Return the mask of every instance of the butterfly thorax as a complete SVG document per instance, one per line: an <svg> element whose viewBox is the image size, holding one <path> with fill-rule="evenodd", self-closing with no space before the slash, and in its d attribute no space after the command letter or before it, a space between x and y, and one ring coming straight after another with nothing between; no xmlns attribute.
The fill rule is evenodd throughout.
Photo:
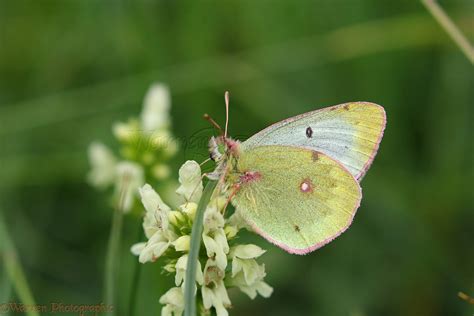
<svg viewBox="0 0 474 316"><path fill-rule="evenodd" d="M255 170L242 170L239 166L239 160L242 153L241 144L239 141L221 136L219 137L212 137L209 142L209 146L210 158L216 162L216 168L208 177L215 180L219 179L228 184L240 185L259 180L261 178L261 174Z"/></svg>

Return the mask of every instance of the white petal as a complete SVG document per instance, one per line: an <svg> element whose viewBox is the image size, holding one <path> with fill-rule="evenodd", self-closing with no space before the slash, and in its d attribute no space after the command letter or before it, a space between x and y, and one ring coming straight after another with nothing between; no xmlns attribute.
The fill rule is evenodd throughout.
<svg viewBox="0 0 474 316"><path fill-rule="evenodd" d="M261 296L266 298L270 297L273 291L273 288L266 283L262 281L260 282L258 282L256 286L256 289Z"/></svg>
<svg viewBox="0 0 474 316"><path fill-rule="evenodd" d="M222 270L226 270L225 269L227 265L227 257L222 248L215 240L204 233L203 233L202 237L206 248L207 256L210 258L215 256L216 263L218 267Z"/></svg>
<svg viewBox="0 0 474 316"><path fill-rule="evenodd" d="M176 272L175 278L175 282L176 286L179 286L183 282L185 278L185 274L187 266L188 255L186 254L179 258L175 266ZM196 270L196 282L201 285L203 284L203 275L200 262L198 260Z"/></svg>
<svg viewBox="0 0 474 316"><path fill-rule="evenodd" d="M201 265L199 261L198 260L197 265L196 278L196 282L200 285L202 285L204 282L204 278Z"/></svg>
<svg viewBox="0 0 474 316"><path fill-rule="evenodd" d="M139 189L139 190L141 197L142 202L145 208L148 212L152 212L152 213L158 210L166 211L170 211L170 207L166 205L158 194L149 184L145 184L144 186Z"/></svg>
<svg viewBox="0 0 474 316"><path fill-rule="evenodd" d="M201 170L199 164L195 161L190 160L181 166L179 173L179 181L181 185L176 191L176 193L184 197L186 201L197 202L200 200L202 194L203 186L201 178Z"/></svg>
<svg viewBox="0 0 474 316"><path fill-rule="evenodd" d="M249 259L256 258L260 256L265 253L265 250L264 250L257 246L252 244L248 244L246 245L239 245L233 248L232 251L232 256L235 256L242 259Z"/></svg>
<svg viewBox="0 0 474 316"><path fill-rule="evenodd" d="M204 308L206 309L210 309L212 306L213 298L214 294L212 290L207 287L203 286L201 290L202 294Z"/></svg>
<svg viewBox="0 0 474 316"><path fill-rule="evenodd" d="M223 229L222 228L218 230L217 230L214 235L214 239L223 251L225 254L229 253L229 248L227 240L227 238Z"/></svg>
<svg viewBox="0 0 474 316"><path fill-rule="evenodd" d="M197 208L197 204L192 202L188 202L180 206L181 211L185 213L193 220L194 220L195 215Z"/></svg>
<svg viewBox="0 0 474 316"><path fill-rule="evenodd" d="M130 250L131 250L132 254L136 256L140 255L141 251L145 248L146 243L145 242L141 242L133 245L132 246Z"/></svg>
<svg viewBox="0 0 474 316"><path fill-rule="evenodd" d="M230 305L231 303L230 299L227 292L226 288L223 281L221 281L215 288L214 290L216 294L217 297L221 300L224 305Z"/></svg>
<svg viewBox="0 0 474 316"><path fill-rule="evenodd" d="M144 99L143 109L141 115L141 120L142 128L147 132L151 132L157 129L165 128L169 123L170 119L169 118L170 100L170 96L168 88L165 85L156 83L151 86L148 91Z"/></svg>
<svg viewBox="0 0 474 316"><path fill-rule="evenodd" d="M188 251L190 248L190 236L188 235L184 235L175 240L173 243L174 246L176 251Z"/></svg>
<svg viewBox="0 0 474 316"><path fill-rule="evenodd" d="M161 316L173 316L173 307L170 305L165 305L164 307L163 305L161 312Z"/></svg>
<svg viewBox="0 0 474 316"><path fill-rule="evenodd" d="M221 269L221 270L225 270L225 269L227 265L227 257L223 251L222 248L219 247L217 252L216 253L216 259L217 267Z"/></svg>
<svg viewBox="0 0 474 316"><path fill-rule="evenodd" d="M170 289L165 293L165 294L160 297L159 302L162 304L166 304L170 305L174 307L183 307L184 309L184 299L183 294L180 288L178 287L174 287Z"/></svg>
<svg viewBox="0 0 474 316"><path fill-rule="evenodd" d="M176 286L179 286L182 282L184 280L187 263L188 255L182 255L178 260L175 266L176 270L175 278L175 282Z"/></svg>
<svg viewBox="0 0 474 316"><path fill-rule="evenodd" d="M141 252L139 256L139 262L141 263L145 263L153 260L153 248L149 247L145 247Z"/></svg>
<svg viewBox="0 0 474 316"><path fill-rule="evenodd" d="M241 261L244 274L246 282L249 285L253 284L256 280L264 276L261 276L261 269L257 262L253 259L242 259Z"/></svg>
<svg viewBox="0 0 474 316"><path fill-rule="evenodd" d="M257 296L257 292L255 288L254 287L246 286L240 286L239 289L246 294L252 299L253 299Z"/></svg>
<svg viewBox="0 0 474 316"><path fill-rule="evenodd" d="M160 257L168 248L170 243L168 242L160 242L156 244L155 243L153 253L154 259L156 259Z"/></svg>
<svg viewBox="0 0 474 316"><path fill-rule="evenodd" d="M223 216L218 210L218 209L215 204L211 203L216 200L214 198L209 204L206 209L204 216L204 231L207 232L216 230L224 227L225 221Z"/></svg>
<svg viewBox="0 0 474 316"><path fill-rule="evenodd" d="M241 261L243 260L236 257L234 257L232 261L232 277L234 277L241 271L242 271L242 264Z"/></svg>
<svg viewBox="0 0 474 316"><path fill-rule="evenodd" d="M214 308L216 308L216 312L217 316L228 316L228 312L225 308L225 307L219 304L219 305Z"/></svg>
<svg viewBox="0 0 474 316"><path fill-rule="evenodd" d="M204 244L206 249L207 255L209 258L214 256L218 250L218 244L210 237L205 234L202 235L202 236Z"/></svg>

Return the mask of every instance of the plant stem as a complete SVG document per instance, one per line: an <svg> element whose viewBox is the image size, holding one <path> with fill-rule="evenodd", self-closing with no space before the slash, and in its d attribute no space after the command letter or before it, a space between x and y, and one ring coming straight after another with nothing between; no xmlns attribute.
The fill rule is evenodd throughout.
<svg viewBox="0 0 474 316"><path fill-rule="evenodd" d="M110 235L108 244L106 262L105 270L104 303L109 306L113 306L113 310L110 314L114 315L117 310L117 306L114 305L115 299L116 278L119 271L119 266L120 244L123 219L123 205L128 183L128 178L125 174L122 179L118 205L114 210Z"/></svg>
<svg viewBox="0 0 474 316"><path fill-rule="evenodd" d="M109 305L114 305L115 299L115 294L114 292L116 280L116 276L119 268L118 259L120 244L122 226L123 218L123 214L121 210L117 209L114 212L108 246L106 263L105 280L105 304L111 306ZM117 309L114 307L114 311Z"/></svg>
<svg viewBox="0 0 474 316"><path fill-rule="evenodd" d="M203 227L203 220L205 211L214 190L218 182L214 180L209 180L204 190L201 198L199 202L194 221L191 236L191 241L186 270L185 281L185 290L184 294L185 304L185 316L196 316L196 303L195 286L197 263L201 242Z"/></svg>
<svg viewBox="0 0 474 316"><path fill-rule="evenodd" d="M440 5L433 0L421 0L421 1L427 9L441 26L458 46L471 63L474 64L474 48L467 39L444 11Z"/></svg>
<svg viewBox="0 0 474 316"><path fill-rule="evenodd" d="M136 298L137 294L140 277L140 275L142 264L140 264L137 258L133 258L135 259L134 268L130 293L129 302L129 315L134 315L135 309ZM138 235L137 239L137 243L144 239L144 233L141 222L140 222Z"/></svg>
<svg viewBox="0 0 474 316"><path fill-rule="evenodd" d="M0 254L2 255L5 269L10 280L13 284L16 293L23 304L30 306L34 306L36 304L30 289L26 278L18 257L17 253L7 229L6 224L5 224L2 211L0 209L0 242L1 250ZM36 316L40 314L36 311L27 309L29 310L25 313L30 316Z"/></svg>

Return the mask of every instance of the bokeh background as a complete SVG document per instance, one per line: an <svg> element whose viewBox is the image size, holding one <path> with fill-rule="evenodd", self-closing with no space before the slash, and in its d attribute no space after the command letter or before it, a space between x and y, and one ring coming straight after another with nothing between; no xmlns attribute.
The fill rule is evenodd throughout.
<svg viewBox="0 0 474 316"><path fill-rule="evenodd" d="M267 280L276 290L270 299L250 299L238 292L231 292L232 315L473 315L474 307L456 296L460 290L474 297L473 107L474 79L472 65L418 1L355 1L348 0L290 1L56 1L0 1L0 209L14 241L37 303L57 302L89 305L101 302L104 260L112 213L105 195L92 189L85 181L88 168L87 145L95 139L117 148L111 132L112 123L140 113L143 96L152 81L168 83L172 96L173 133L184 140L209 126L201 117L207 111L219 122L224 121L223 91L231 90L230 133L244 139L273 122L314 109L350 101L373 101L386 107L388 123L377 159L362 183L364 198L352 227L334 242L307 256L292 256L252 235L245 237L270 250L262 257L268 273ZM157 315L161 307L157 300L173 282L161 273L157 262L142 267L137 315ZM125 307L134 259L127 249L135 242L140 219L132 216L125 218L119 308ZM453 0L440 3L470 40L474 42L474 1ZM178 166L188 159L201 159L207 155L205 147L188 150L183 146L173 163L175 178ZM17 300L14 291L7 300Z"/></svg>

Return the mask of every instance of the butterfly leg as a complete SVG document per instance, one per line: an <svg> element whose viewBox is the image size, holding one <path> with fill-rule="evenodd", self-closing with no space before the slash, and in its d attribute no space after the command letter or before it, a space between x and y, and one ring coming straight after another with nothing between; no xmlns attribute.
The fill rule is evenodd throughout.
<svg viewBox="0 0 474 316"><path fill-rule="evenodd" d="M224 216L227 207L230 202L235 195L240 189L240 183L236 183L232 188L232 190L224 206L223 210L223 214Z"/></svg>

